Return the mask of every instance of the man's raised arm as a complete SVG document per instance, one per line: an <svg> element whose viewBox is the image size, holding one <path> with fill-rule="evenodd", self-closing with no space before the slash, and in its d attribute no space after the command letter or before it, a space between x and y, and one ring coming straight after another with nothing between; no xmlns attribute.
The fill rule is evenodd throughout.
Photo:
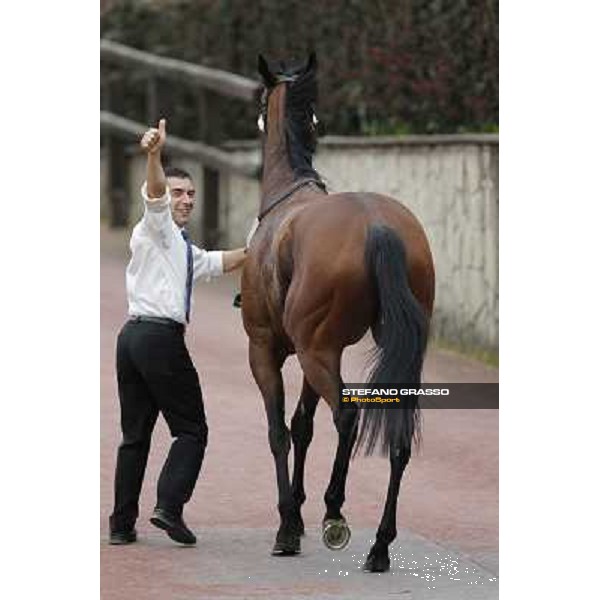
<svg viewBox="0 0 600 600"><path fill-rule="evenodd" d="M163 168L161 162L161 151L166 139L166 119L161 119L158 124L158 128L150 128L143 136L140 143L141 148L147 153L147 174L146 178L147 186L147 194L149 199L160 199L165 195L166 189L166 180Z"/></svg>

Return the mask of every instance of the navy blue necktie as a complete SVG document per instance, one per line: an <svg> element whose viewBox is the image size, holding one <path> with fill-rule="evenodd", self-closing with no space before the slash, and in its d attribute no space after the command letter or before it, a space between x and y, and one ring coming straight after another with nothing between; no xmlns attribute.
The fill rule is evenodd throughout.
<svg viewBox="0 0 600 600"><path fill-rule="evenodd" d="M193 276L193 258L191 241L187 232L183 228L181 231L182 236L186 243L187 255L187 275L186 279L185 302L185 306L186 322L189 322L191 303L191 299Z"/></svg>

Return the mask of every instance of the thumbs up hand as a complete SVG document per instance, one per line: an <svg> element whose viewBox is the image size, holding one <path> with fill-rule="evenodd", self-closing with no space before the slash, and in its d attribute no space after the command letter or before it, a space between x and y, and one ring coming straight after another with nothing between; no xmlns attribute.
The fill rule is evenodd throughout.
<svg viewBox="0 0 600 600"><path fill-rule="evenodd" d="M140 144L141 148L148 154L155 154L160 151L164 144L166 139L166 119L162 118L158 124L158 128L151 128L146 131L142 137Z"/></svg>

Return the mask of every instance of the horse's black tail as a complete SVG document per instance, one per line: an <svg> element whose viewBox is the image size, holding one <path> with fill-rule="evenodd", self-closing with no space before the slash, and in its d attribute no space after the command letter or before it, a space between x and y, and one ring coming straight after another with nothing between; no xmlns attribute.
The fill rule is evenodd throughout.
<svg viewBox="0 0 600 600"><path fill-rule="evenodd" d="M372 225L368 232L365 251L367 268L377 291L379 309L376 323L371 327L376 344L373 367L369 376L369 384L385 385L391 383L419 386L421 382L421 375L428 334L428 319L409 287L406 254L403 242L392 229L382 225ZM420 434L420 413L417 395L402 397L400 407L386 408L375 405L362 405L361 424L356 447L357 452L364 444L366 453L371 455L379 440L382 453L387 453L394 442L404 448L410 449L413 438L418 442Z"/></svg>

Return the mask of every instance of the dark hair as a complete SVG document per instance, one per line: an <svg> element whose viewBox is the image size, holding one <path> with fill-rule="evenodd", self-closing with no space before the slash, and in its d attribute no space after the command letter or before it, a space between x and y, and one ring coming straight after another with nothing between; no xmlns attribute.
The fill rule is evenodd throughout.
<svg viewBox="0 0 600 600"><path fill-rule="evenodd" d="M173 166L168 166L164 168L165 177L170 178L168 177L186 178L193 182L192 176L188 172L181 168Z"/></svg>
<svg viewBox="0 0 600 600"><path fill-rule="evenodd" d="M287 147L292 169L297 176L312 177L320 181L320 176L312 164L312 158L317 146L317 132L312 120L317 99L317 92L316 69L311 69L300 73L296 79L287 85L285 119L285 128L287 135Z"/></svg>
<svg viewBox="0 0 600 600"><path fill-rule="evenodd" d="M281 63L276 75L272 75L267 64L263 59L264 66L258 66L265 80L265 75L261 69L266 70L266 76L271 81L265 81L268 93L280 81L288 81L286 95L284 124L286 135L286 144L291 167L296 176L303 177L311 177L320 181L322 179L311 163L317 144L317 130L313 123L314 111L318 94L316 72L316 57L313 52L307 65L295 61L291 64Z"/></svg>

